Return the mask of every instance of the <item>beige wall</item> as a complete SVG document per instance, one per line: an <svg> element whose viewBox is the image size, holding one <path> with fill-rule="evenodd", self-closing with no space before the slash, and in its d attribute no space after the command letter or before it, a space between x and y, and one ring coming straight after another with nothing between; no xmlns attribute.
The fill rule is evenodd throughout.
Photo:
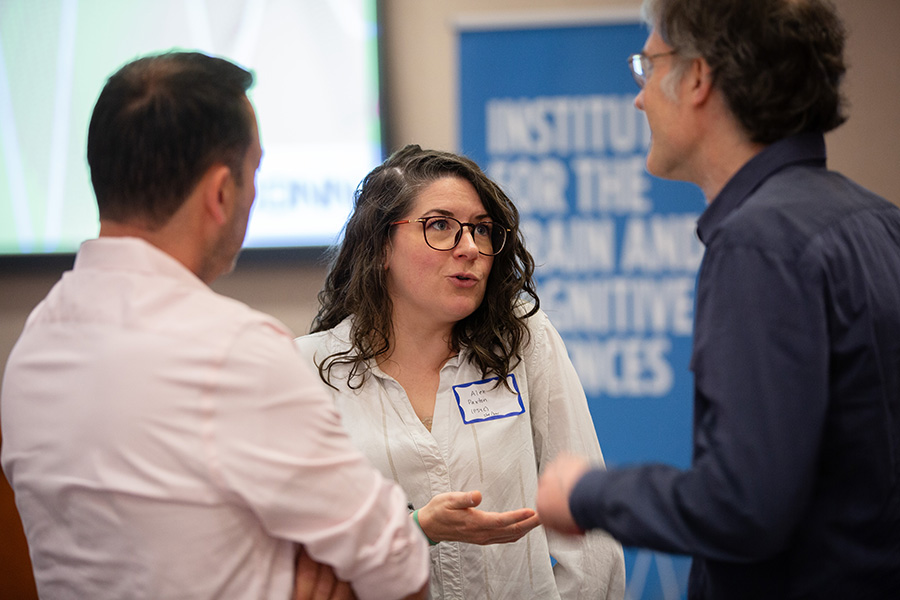
<svg viewBox="0 0 900 600"><path fill-rule="evenodd" d="M390 128L394 147L413 142L427 147L457 149L457 97L456 48L454 23L461 17L520 14L524 11L533 12L639 7L639 0L611 2L597 0L385 0L386 69ZM831 166L895 202L900 200L900 143L896 140L900 131L900 69L896 68L900 50L900 3L895 0L836 0L850 31L848 54L850 70L845 87L851 104L850 121L828 138ZM217 282L214 288L280 318L298 334L306 331L315 311L315 296L325 275L321 265L297 260L266 264L244 260L235 273ZM0 361L3 366L28 313L59 277L60 267L11 271L0 266ZM19 597L29 597L28 592L14 593L16 589L28 590L27 574L13 574L28 567L23 560L24 546L10 516L12 501L4 480L0 479L0 566L0 589Z"/></svg>

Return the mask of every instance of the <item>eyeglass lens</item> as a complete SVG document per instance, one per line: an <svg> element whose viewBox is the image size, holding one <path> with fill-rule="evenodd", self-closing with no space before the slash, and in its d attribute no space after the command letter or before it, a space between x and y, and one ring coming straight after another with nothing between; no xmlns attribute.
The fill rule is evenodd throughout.
<svg viewBox="0 0 900 600"><path fill-rule="evenodd" d="M645 55L641 54L634 54L629 57L629 66L635 81L642 89L646 81L646 70L644 66Z"/></svg>
<svg viewBox="0 0 900 600"><path fill-rule="evenodd" d="M490 255L495 255L501 251L505 243L506 229L488 221L477 223L463 223L451 217L436 216L426 218L423 222L425 238L428 245L437 250L451 250L459 243L464 225L470 229L476 246L481 254Z"/></svg>

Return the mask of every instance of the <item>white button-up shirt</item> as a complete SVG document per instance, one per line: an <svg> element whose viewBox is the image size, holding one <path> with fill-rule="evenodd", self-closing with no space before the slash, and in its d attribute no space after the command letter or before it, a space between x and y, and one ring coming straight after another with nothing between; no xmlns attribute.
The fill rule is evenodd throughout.
<svg viewBox="0 0 900 600"><path fill-rule="evenodd" d="M2 466L14 490L30 549L39 594L44 598L113 599L289 598L293 583L295 543L302 543L314 559L333 565L339 577L352 581L357 597L382 600L410 594L424 585L428 573L427 544L407 515L405 494L369 464L347 437L323 384L298 356L288 330L276 320L214 292L174 259L138 238L103 238L84 243L74 265L32 314L8 361L2 391Z"/></svg>
<svg viewBox="0 0 900 600"><path fill-rule="evenodd" d="M371 374L361 388L353 390L346 385L347 367L335 366L331 383L339 389L331 390L351 438L382 473L400 483L414 508L422 507L437 493L480 490L484 498L478 510L506 511L535 505L538 475L543 466L562 451L585 455L599 465L604 463L584 393L560 337L542 311L528 320L531 338L510 380L517 394L483 381L480 371L467 361L465 351L447 362L441 370L431 432L420 422L400 384L371 363ZM442 599L540 600L617 599L624 597L625 573L621 546L603 531L580 537L566 537L537 528L515 543L483 546L456 542L442 542L432 548L432 597ZM314 363L349 347L349 318L332 330L298 338L296 344ZM557 565L551 567L551 554Z"/></svg>

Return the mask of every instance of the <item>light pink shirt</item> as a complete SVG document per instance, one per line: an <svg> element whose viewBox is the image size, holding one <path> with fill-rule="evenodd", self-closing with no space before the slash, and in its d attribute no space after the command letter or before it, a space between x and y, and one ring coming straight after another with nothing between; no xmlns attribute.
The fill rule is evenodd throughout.
<svg viewBox="0 0 900 600"><path fill-rule="evenodd" d="M407 514L404 492L377 472L350 443L327 391L294 350L291 333L277 321L238 302L216 294L179 263L147 243L133 238L103 238L84 243L74 265L31 315L7 365L2 392L2 466L14 490L28 540L39 593L44 598L270 598L287 599L292 588L295 543L302 543L314 559L333 565L339 577L351 581L359 599L398 598L421 588L428 575L427 545Z"/></svg>

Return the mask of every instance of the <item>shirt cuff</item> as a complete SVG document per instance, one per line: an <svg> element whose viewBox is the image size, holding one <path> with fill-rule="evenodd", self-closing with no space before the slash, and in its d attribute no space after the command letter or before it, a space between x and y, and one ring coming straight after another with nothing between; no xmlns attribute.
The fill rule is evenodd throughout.
<svg viewBox="0 0 900 600"><path fill-rule="evenodd" d="M569 509L577 526L585 531L598 528L604 528L603 517L601 507L602 493L605 480L609 474L606 470L594 469L584 474L574 486L569 497Z"/></svg>

